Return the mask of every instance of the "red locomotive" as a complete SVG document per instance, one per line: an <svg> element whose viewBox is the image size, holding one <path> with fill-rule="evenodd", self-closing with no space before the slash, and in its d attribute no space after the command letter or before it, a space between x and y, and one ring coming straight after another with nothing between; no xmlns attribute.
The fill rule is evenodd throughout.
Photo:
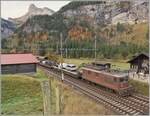
<svg viewBox="0 0 150 116"><path fill-rule="evenodd" d="M131 95L133 91L133 88L129 85L128 80L128 74L117 72L112 71L106 66L110 66L111 65L101 66L101 69L100 67L96 67L92 65L89 65L83 68L82 69L82 78L89 81L102 86L106 88L108 88L112 90L120 95L126 96L127 95Z"/></svg>

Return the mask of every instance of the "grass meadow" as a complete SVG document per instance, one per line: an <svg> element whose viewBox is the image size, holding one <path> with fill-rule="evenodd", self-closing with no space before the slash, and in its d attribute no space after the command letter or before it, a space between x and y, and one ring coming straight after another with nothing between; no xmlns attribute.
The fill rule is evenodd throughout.
<svg viewBox="0 0 150 116"><path fill-rule="evenodd" d="M7 115L42 115L43 113L43 100L40 82L44 80L48 80L47 76L43 73L43 71L38 69L38 72L34 75L32 77L18 74L19 75L6 75L2 76L2 108L2 114ZM52 114L55 114L56 108L56 104L55 97L56 99L55 90L56 86L58 85L60 86L61 94L62 99L63 97L61 108L61 114L69 114L67 115L76 114L102 114L100 115L109 114L113 114L115 113L111 111L106 108L102 105L98 104L94 101L86 96L76 91L72 88L64 84L53 79L52 78L51 85L51 92L52 96L51 97L51 108Z"/></svg>
<svg viewBox="0 0 150 116"><path fill-rule="evenodd" d="M41 115L43 110L43 101L41 88L40 83L39 81L31 77L22 75L6 75L8 76L3 76L1 79L2 86L1 87L2 93L1 97L2 97L1 101L2 105L2 114L12 115L20 115L25 114L23 115L32 114L37 114Z"/></svg>

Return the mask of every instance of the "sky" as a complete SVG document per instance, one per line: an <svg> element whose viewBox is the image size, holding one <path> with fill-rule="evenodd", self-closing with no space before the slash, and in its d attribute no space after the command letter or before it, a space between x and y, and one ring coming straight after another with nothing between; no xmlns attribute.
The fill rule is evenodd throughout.
<svg viewBox="0 0 150 116"><path fill-rule="evenodd" d="M27 14L28 8L31 5L29 4L34 4L36 6L40 8L47 7L55 11L57 11L63 6L69 3L71 1L1 1L1 17L5 19L7 19L11 17L12 18L16 18L21 16L25 14L26 12Z"/></svg>

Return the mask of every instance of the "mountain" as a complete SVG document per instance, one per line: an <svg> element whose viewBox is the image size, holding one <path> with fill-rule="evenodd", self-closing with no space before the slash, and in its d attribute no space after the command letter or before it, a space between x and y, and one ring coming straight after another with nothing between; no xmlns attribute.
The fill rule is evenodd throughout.
<svg viewBox="0 0 150 116"><path fill-rule="evenodd" d="M148 28L148 0L126 0L122 1L114 0L107 0L103 1L74 1L62 7L59 11L54 13L51 15L37 15L27 19L20 27L18 27L15 33L15 37L12 37L14 41L17 41L14 46L14 48L22 50L25 49L22 47L25 47L31 51L37 52L39 54L43 54L49 52L48 49L53 50L58 50L60 35L61 32L63 36L64 47L71 49L93 49L94 44L94 38L98 39L97 40L97 48L101 57L108 57L106 58L114 57L116 58L121 56L123 58L137 52L148 50L148 35L149 37ZM78 54L84 54L84 58L88 53L86 55L82 50L77 53L73 51L67 52L74 56ZM89 52L89 57L93 53L92 50ZM25 40L26 45L21 45ZM18 41L18 46L16 45Z"/></svg>
<svg viewBox="0 0 150 116"><path fill-rule="evenodd" d="M1 37L2 39L7 38L13 34L16 29L15 23L14 25L12 22L11 22L2 18L1 19Z"/></svg>
<svg viewBox="0 0 150 116"><path fill-rule="evenodd" d="M132 24L144 22L148 21L148 0L141 0L143 1L137 0L122 1L104 0L106 1L102 1L92 2L93 1L87 2L72 2L60 9L59 13L63 13L64 16L69 17L76 17L85 16L92 20L94 19L96 23L113 24L117 24L118 22L123 23L127 23Z"/></svg>
<svg viewBox="0 0 150 116"><path fill-rule="evenodd" d="M46 7L42 8L39 8L37 7L33 4L32 3L29 7L28 12L24 15L18 18L10 18L8 19L18 25L20 25L27 21L28 19L34 16L39 15L51 15L55 12L54 11Z"/></svg>
<svg viewBox="0 0 150 116"><path fill-rule="evenodd" d="M148 1L146 0L138 1L140 0L128 1L114 1L110 0L110 1L85 1L71 2L63 7L57 12L50 16L41 16L33 17L25 22L25 24L19 29L24 32L34 32L42 30L51 29L52 29L51 24L56 23L58 19L54 16L59 15L62 17L58 17L65 21L66 24L75 23L81 23L87 26L92 27L98 25L96 26L100 26L117 25L118 23L125 24L134 24L148 22ZM40 17L43 20L41 21L40 22ZM48 26L48 23L50 25L50 29ZM56 24L57 25L60 23Z"/></svg>

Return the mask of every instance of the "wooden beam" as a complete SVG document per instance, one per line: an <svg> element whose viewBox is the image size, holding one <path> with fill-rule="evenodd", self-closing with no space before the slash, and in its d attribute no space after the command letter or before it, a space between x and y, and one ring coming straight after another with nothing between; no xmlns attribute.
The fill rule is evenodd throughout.
<svg viewBox="0 0 150 116"><path fill-rule="evenodd" d="M50 95L51 97L50 93L51 95L49 81L47 80L45 80L41 82L41 86L43 95L43 103L44 113L43 111L44 115L45 116L47 116L51 114L51 102L50 97L51 99Z"/></svg>

